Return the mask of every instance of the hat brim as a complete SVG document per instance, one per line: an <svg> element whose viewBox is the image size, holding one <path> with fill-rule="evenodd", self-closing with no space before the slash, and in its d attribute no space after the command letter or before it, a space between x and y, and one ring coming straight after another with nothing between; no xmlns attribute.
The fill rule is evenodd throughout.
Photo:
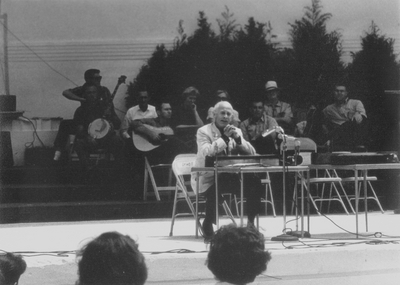
<svg viewBox="0 0 400 285"><path fill-rule="evenodd" d="M267 92L277 90L282 90L280 88L276 87L269 87L271 88L267 88L265 91Z"/></svg>

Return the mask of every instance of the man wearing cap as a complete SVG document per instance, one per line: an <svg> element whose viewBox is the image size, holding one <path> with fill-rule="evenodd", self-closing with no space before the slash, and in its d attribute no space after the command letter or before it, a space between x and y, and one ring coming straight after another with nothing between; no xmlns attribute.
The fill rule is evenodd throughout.
<svg viewBox="0 0 400 285"><path fill-rule="evenodd" d="M292 134L294 130L292 122L293 122L293 115L291 105L285 102L279 101L280 89L275 81L268 81L265 86L266 88L266 99L264 103L264 110L267 115L273 117L277 121L278 125L282 127L287 134Z"/></svg>

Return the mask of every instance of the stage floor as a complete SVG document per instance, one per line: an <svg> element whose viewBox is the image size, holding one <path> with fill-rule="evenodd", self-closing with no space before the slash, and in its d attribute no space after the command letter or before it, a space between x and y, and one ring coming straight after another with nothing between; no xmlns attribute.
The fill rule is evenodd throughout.
<svg viewBox="0 0 400 285"><path fill-rule="evenodd" d="M144 253L149 271L148 284L216 284L213 276L205 265L208 248L201 237L195 240L194 219L189 217L177 219L174 229L174 235L170 237L170 219L152 219L51 223L7 224L0 225L0 250L22 253L28 265L28 270L21 276L20 285L74 284L77 279L77 266L75 256L76 250L93 238L106 231L117 231L129 235L139 243L139 249ZM369 231L365 232L365 217L363 213L359 214L359 225L360 235L359 239L355 239L355 215L343 215L311 216L310 228L311 238L305 238L295 242L272 242L270 238L282 234L283 224L283 216L271 217L260 217L260 231L266 236L266 247L273 255L266 272L258 277L253 284L367 284L399 284L400 276L400 216L388 211L383 214L376 212L368 213ZM287 228L296 229L296 224L293 216L287 216ZM221 224L231 223L229 219L222 218Z"/></svg>

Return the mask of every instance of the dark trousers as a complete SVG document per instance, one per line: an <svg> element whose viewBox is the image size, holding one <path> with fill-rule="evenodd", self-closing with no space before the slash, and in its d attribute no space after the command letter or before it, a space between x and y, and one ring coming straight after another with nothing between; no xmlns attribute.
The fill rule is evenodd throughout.
<svg viewBox="0 0 400 285"><path fill-rule="evenodd" d="M63 150L67 144L69 135L74 134L76 134L76 125L74 121L75 120L62 120L60 123L57 135L54 142L54 147L58 150Z"/></svg>
<svg viewBox="0 0 400 285"><path fill-rule="evenodd" d="M105 148L106 149L113 154L115 161L115 170L118 175L122 170L123 166L124 148L124 142L119 136L114 133L112 133L101 139L93 139L88 135L82 138L82 137L77 138L75 142L75 149L77 153L82 166L85 171L89 169L89 157L91 153L99 149Z"/></svg>
<svg viewBox="0 0 400 285"><path fill-rule="evenodd" d="M367 121L365 117L362 122L358 124L354 121L350 121L346 122L341 125L335 125L332 132L330 137L331 141L331 149L334 151L355 151L357 146L364 145L364 146L368 144L366 139L367 129Z"/></svg>
<svg viewBox="0 0 400 285"><path fill-rule="evenodd" d="M255 216L261 212L261 200L263 193L263 187L260 178L255 174L249 173L243 175L244 183L244 197L246 198L247 212L249 222L254 223ZM240 182L238 174L231 174L223 173L219 175L218 182L219 193L232 193L240 196ZM206 200L206 213L205 222L212 223L216 223L216 189L214 184L205 192ZM219 203L222 204L223 200L222 196L220 194L219 199Z"/></svg>

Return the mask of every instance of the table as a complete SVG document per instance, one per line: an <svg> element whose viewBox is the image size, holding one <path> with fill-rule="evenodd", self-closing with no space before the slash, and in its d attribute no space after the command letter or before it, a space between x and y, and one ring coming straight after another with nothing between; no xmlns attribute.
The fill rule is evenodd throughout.
<svg viewBox="0 0 400 285"><path fill-rule="evenodd" d="M309 170L323 170L328 169L343 170L353 170L355 179L355 205L356 227L356 237L357 239L359 234L358 229L358 202L359 198L358 191L358 177L359 179L358 172L361 171L362 173L362 177L364 189L364 199L365 211L366 231L368 231L368 220L367 195L367 183L366 179L368 170L382 170L389 169L400 170L400 163L382 163L380 164L363 164L341 165L309 165ZM309 222L308 227L309 229ZM302 202L303 205L303 199Z"/></svg>
<svg viewBox="0 0 400 285"><path fill-rule="evenodd" d="M243 173L254 173L277 172L283 172L283 166L224 166L222 167L194 167L190 170L197 174L196 192L198 194L199 184L199 179L200 173L208 173L213 172L215 177L216 193L216 214L217 220L216 224L218 230L219 227L218 200L218 173L237 173L240 175L241 209L240 222L240 226L243 226ZM305 165L301 165L297 166L289 166L285 167L285 172L295 172L299 173L304 178L304 172L307 172L307 179L309 179L309 167ZM304 207L302 202L301 226L303 232L304 222L303 223L304 216ZM198 195L196 194L196 213L195 218L197 222L198 204ZM285 204L284 207L284 226L285 228L286 221ZM196 221L196 238L198 231L198 224ZM304 200L303 193L303 182L302 185L302 200Z"/></svg>

